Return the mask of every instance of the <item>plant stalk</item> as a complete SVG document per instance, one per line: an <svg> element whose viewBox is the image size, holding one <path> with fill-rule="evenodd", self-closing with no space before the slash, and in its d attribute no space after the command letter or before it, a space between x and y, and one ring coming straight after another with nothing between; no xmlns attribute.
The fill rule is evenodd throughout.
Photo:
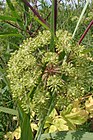
<svg viewBox="0 0 93 140"><path fill-rule="evenodd" d="M86 35L93 24L93 20L92 20L84 32L80 39L78 43L80 45L82 41Z"/></svg>

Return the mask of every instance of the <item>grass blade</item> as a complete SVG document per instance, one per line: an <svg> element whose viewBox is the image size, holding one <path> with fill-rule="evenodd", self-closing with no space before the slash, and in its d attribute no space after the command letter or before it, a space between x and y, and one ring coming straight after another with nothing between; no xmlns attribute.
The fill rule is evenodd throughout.
<svg viewBox="0 0 93 140"><path fill-rule="evenodd" d="M12 109L0 106L0 112L8 113L9 114L18 116L18 114L17 110Z"/></svg>
<svg viewBox="0 0 93 140"><path fill-rule="evenodd" d="M48 26L41 21L38 17L34 16L33 18L45 28L45 29L50 30Z"/></svg>
<svg viewBox="0 0 93 140"><path fill-rule="evenodd" d="M72 38L74 38L77 30L81 21L84 14L90 1L91 0L87 0L87 1L83 9L79 19L76 26L72 36Z"/></svg>
<svg viewBox="0 0 93 140"><path fill-rule="evenodd" d="M0 15L0 20L6 21L4 20L16 21L16 18L8 16Z"/></svg>

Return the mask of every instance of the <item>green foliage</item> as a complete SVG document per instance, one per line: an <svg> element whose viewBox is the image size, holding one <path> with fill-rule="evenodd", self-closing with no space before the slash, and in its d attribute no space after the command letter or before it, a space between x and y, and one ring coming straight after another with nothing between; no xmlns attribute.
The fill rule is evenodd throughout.
<svg viewBox="0 0 93 140"><path fill-rule="evenodd" d="M44 15L45 11L42 9L40 10L39 8L39 12L35 8L35 7L30 5L28 1L24 0L24 1L19 0L15 0L11 1L12 0L6 0L5 9L4 7L5 12L3 13L1 13L0 17L0 21L3 23L7 23L9 26L10 24L11 30L14 28L18 31L19 34L18 37L20 34L24 36L24 38L28 37L29 36L34 36L36 35L38 30L39 30L40 26L43 30L43 28L49 29L49 25L46 21L47 17ZM42 8L43 4L41 1L41 6ZM46 9L48 6L49 5L46 5ZM38 13L40 12L40 14ZM15 31L14 33L16 33ZM43 12L43 15L42 13ZM39 28L38 27L39 25Z"/></svg>
<svg viewBox="0 0 93 140"><path fill-rule="evenodd" d="M14 105L13 100L11 96L10 90L9 83L6 77L7 62L8 62L10 56L10 52L12 52L17 49L18 49L18 43L19 45L22 41L22 38L24 37L18 38L16 37L18 36L13 36L14 34L19 35L16 29L15 29L6 23L1 23L1 20L0 23L0 34L2 35L2 39L0 35L0 110L1 108L0 113L0 132L2 132L2 138L0 135L0 139L3 139L3 135L8 131L13 131L16 127L17 126L16 123L17 121L13 119L13 117L14 116L10 115L13 108L14 110L16 105ZM3 20L4 18L4 16L0 16ZM7 112L10 114L6 114L5 115L5 111L7 113ZM7 20L9 20L8 17ZM12 108L10 109L7 108Z"/></svg>
<svg viewBox="0 0 93 140"><path fill-rule="evenodd" d="M36 124L35 120L32 119L36 114L34 113L36 112L32 112L31 117L32 121L31 119L31 126L33 134L34 134L35 131L38 131L40 136L41 131L40 130L44 129L44 133L52 133L56 131L61 131L76 130L81 132L81 130L90 132L92 130L91 123L87 121L90 117L92 120L93 116L93 100L92 96L88 96L90 97L86 100L85 104L83 104L83 109L82 106L82 100L76 99L73 103L66 107L66 109L59 111L57 107L54 109L52 111L46 118L44 126L44 128L42 128L42 123L40 124L41 123ZM25 122L24 119L29 120L29 115L25 114L22 109L22 108L19 107L18 109L20 113L19 112L20 120L20 124L23 128L18 127L14 132L9 132L4 136L7 138L9 138L9 140L12 140L15 136L16 140L18 138L20 138L22 132L22 135L26 135L26 130L27 130L26 126L24 128L24 125L30 126L29 125L30 121L26 122L26 124L23 122ZM42 135L41 137L45 136L45 137L49 135ZM30 133L31 129L30 132L28 129L27 133L28 132ZM22 128L23 129L24 129L24 134L23 132ZM41 119L40 123L42 121ZM74 132L77 133L79 132ZM40 129L41 127L42 129Z"/></svg>

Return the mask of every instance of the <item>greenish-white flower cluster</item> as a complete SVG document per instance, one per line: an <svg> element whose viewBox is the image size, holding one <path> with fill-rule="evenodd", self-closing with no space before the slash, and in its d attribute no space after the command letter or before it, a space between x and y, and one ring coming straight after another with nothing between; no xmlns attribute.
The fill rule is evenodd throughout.
<svg viewBox="0 0 93 140"><path fill-rule="evenodd" d="M71 34L66 31L59 30L56 34L57 36L55 40L55 45L56 51L54 52L50 52L50 43L51 35L49 31L43 31L43 33L40 32L37 36L38 37L26 39L20 47L18 51L16 51L12 54L10 59L8 63L8 77L10 81L11 93L12 91L13 98L21 102L22 106L26 111L32 106L31 108L36 108L37 111L42 110L43 111L47 109L48 104L50 100L51 95L54 91L57 93L58 99L58 105L61 98L62 100L62 104L65 104L65 99L69 102L74 99L81 96L91 91L90 90L93 86L93 78L92 74L93 64L93 59L90 53L88 52L87 54L86 48L83 47L85 46L79 46L74 43L71 38ZM35 91L34 95L33 91ZM32 99L32 95L33 93L33 97Z"/></svg>

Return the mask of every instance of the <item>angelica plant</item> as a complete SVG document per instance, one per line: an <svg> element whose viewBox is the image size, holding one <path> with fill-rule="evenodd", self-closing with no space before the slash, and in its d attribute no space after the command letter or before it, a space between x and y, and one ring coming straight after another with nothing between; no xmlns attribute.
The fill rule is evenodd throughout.
<svg viewBox="0 0 93 140"><path fill-rule="evenodd" d="M92 74L93 64L93 58L89 52L88 52L84 46L81 46L72 41L72 35L66 31L60 30L56 32L55 45L55 52L50 51L50 42L51 36L50 32L46 30L47 31L40 32L35 38L31 38L24 40L23 44L20 46L19 50L11 54L11 57L8 63L8 77L10 81L10 86L12 95L14 99L18 102L20 102L22 107L26 113L33 110L39 117L46 115L50 106L51 99L52 95L55 95L53 102L55 102L55 107L56 105L60 111L64 108L75 99L81 96L83 96L89 92L93 85L93 78Z"/></svg>

